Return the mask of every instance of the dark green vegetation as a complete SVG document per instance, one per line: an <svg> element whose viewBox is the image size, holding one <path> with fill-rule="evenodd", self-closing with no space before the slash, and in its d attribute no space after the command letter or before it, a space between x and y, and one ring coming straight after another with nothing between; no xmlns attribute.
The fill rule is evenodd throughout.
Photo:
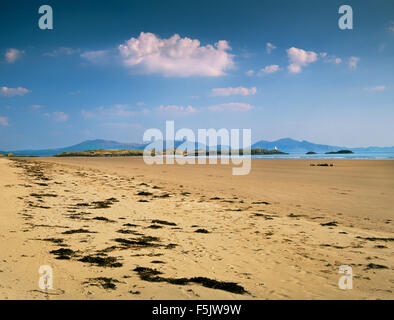
<svg viewBox="0 0 394 320"><path fill-rule="evenodd" d="M314 152L311 151L306 153L308 155L313 155L318 153Z"/></svg>

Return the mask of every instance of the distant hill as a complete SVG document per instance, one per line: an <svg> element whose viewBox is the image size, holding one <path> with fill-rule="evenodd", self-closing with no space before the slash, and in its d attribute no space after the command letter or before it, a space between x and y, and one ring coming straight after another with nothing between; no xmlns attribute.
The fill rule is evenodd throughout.
<svg viewBox="0 0 394 320"><path fill-rule="evenodd" d="M52 156L62 153L71 153L83 151L94 150L143 150L151 143L140 144L142 143L124 143L115 141L107 140L98 139L94 140L89 140L72 146L61 148L48 149L34 150L26 150L8 151L17 156L41 156L39 157ZM205 145L199 145L188 142L186 142L187 148L192 149L205 148ZM163 143L164 149L166 149L167 145L166 141L160 141L156 141L155 144L158 147L161 142ZM174 145L176 149L177 148L186 141L175 141Z"/></svg>
<svg viewBox="0 0 394 320"><path fill-rule="evenodd" d="M394 152L394 147L378 147L356 148L351 148L340 146L334 146L319 144L317 144L303 140L304 141L299 141L289 138L285 138L270 142L263 140L257 142L252 145L252 148L273 149L276 147L280 150L284 152L300 152L304 153L309 152L323 153L348 149L354 152Z"/></svg>
<svg viewBox="0 0 394 320"><path fill-rule="evenodd" d="M10 151L14 154L20 156L53 156L60 153L67 152L74 152L90 150L107 149L119 149L121 150L126 149L130 149L141 150L145 148L145 144L133 143L123 143L115 141L96 139L98 140L89 140L69 147L61 148L48 149L34 150L26 150Z"/></svg>
<svg viewBox="0 0 394 320"><path fill-rule="evenodd" d="M338 151L342 149L348 149L354 152L380 152L394 152L394 147L388 147L384 148L378 147L356 148L349 148L341 146L332 146L312 143L307 141L299 141L289 138L283 138L272 142L263 140L257 142L252 145L252 148L257 149L262 149L273 150L275 147L281 151L289 153L300 152L304 153L308 152L325 153L325 152ZM149 144L135 143L124 143L108 140L96 139L98 140L89 140L72 146L61 148L34 150L2 151L0 153L6 154L11 153L18 156L53 156L60 153L69 152L75 152L91 150L104 150L108 149L125 150L143 150ZM206 149L206 146L201 144L199 145L189 142L185 142L189 150L198 149ZM218 145L209 147L210 150L219 150L226 149L225 146ZM166 141L159 141L155 143L158 146L162 142L165 150L168 147ZM186 141L175 141L174 146L176 149L182 144Z"/></svg>
<svg viewBox="0 0 394 320"><path fill-rule="evenodd" d="M304 152L302 153L309 152L321 152L319 153L325 152L334 151L338 149L343 149L343 147L318 144L313 143L306 141L300 141L294 140L290 138L285 138L270 142L262 140L257 142L252 145L252 148L273 149L276 147L280 150L284 152Z"/></svg>

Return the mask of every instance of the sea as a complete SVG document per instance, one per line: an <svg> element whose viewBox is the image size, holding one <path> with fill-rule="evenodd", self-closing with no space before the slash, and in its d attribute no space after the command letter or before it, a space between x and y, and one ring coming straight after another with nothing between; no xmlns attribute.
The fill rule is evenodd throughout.
<svg viewBox="0 0 394 320"><path fill-rule="evenodd" d="M394 152L374 151L366 151L362 152L355 152L351 154L329 154L321 153L310 155L308 155L304 152L292 152L288 154L262 155L252 155L251 158L254 159L308 159L312 160L325 159L348 159L373 160L394 160ZM197 158L216 158L216 156L202 156L202 155ZM237 158L243 156L232 156L232 158ZM174 156L176 157L183 158L183 156ZM223 156L223 158L227 158L230 156ZM195 156L188 156L193 158ZM174 157L172 156L166 156L169 157Z"/></svg>
<svg viewBox="0 0 394 320"><path fill-rule="evenodd" d="M352 154L323 154L325 153L318 154L308 155L303 152L298 153L294 152L284 155L253 155L252 158L255 159L354 159L387 160L394 160L394 152L384 152L366 151L364 152L355 152Z"/></svg>

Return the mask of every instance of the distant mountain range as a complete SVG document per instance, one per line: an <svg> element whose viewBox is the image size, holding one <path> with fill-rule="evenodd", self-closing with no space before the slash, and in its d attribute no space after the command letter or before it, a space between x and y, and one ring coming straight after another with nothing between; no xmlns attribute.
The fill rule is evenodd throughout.
<svg viewBox="0 0 394 320"><path fill-rule="evenodd" d="M302 152L310 152L322 153L332 151L337 151L343 149L347 149L356 152L394 152L394 147L377 147L355 148L351 148L340 146L333 146L313 143L306 141L299 141L289 138L285 138L274 141L268 141L262 140L257 142L252 145L252 148L257 148L273 150L275 147L281 151L289 153ZM123 150L127 149L142 150L149 144L133 143L123 143L115 141L96 139L98 140L90 140L71 146L62 148L35 150L0 151L0 153L12 153L19 156L52 156L59 153L66 152L72 152L92 150L103 149L116 149ZM210 146L209 149L221 149L225 147L219 145L217 146ZM185 141L175 141L175 147L177 148ZM205 145L198 145L197 149L205 149ZM164 140L164 149L166 149L166 143Z"/></svg>

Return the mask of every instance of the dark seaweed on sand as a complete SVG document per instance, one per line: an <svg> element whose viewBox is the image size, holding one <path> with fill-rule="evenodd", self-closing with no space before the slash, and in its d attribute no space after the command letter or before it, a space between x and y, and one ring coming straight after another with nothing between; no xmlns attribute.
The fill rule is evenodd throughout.
<svg viewBox="0 0 394 320"><path fill-rule="evenodd" d="M100 277L96 278L89 278L89 280L88 282L84 282L90 285L99 286L99 284L102 288L107 289L115 290L116 288L116 287L115 283L119 283L119 281L115 279L103 277Z"/></svg>
<svg viewBox="0 0 394 320"><path fill-rule="evenodd" d="M157 219L150 221L153 223L166 225L171 226L176 226L176 224L175 223L162 220L158 220Z"/></svg>
<svg viewBox="0 0 394 320"><path fill-rule="evenodd" d="M232 282L224 282L211 279L204 277L180 278L168 278L159 276L161 272L154 269L143 267L136 267L133 271L137 272L142 280L152 282L166 282L171 284L180 285L186 285L190 283L196 283L208 288L222 290L238 294L244 294L248 292L241 286L236 283Z"/></svg>
<svg viewBox="0 0 394 320"><path fill-rule="evenodd" d="M102 267L121 267L122 265L122 263L116 261L118 260L114 257L104 257L90 256L86 256L82 258L77 261L93 264Z"/></svg>
<svg viewBox="0 0 394 320"><path fill-rule="evenodd" d="M330 221L332 222L322 223L319 225L323 226L337 226L338 224L338 222L334 221Z"/></svg>
<svg viewBox="0 0 394 320"><path fill-rule="evenodd" d="M366 267L366 269L388 269L388 267L387 266L371 263L369 263Z"/></svg>
<svg viewBox="0 0 394 320"><path fill-rule="evenodd" d="M93 220L105 221L106 222L114 222L114 221L109 219L105 217L100 216L98 217L94 217Z"/></svg>
<svg viewBox="0 0 394 320"><path fill-rule="evenodd" d="M200 233L209 233L209 231L205 229L198 229L193 232Z"/></svg>
<svg viewBox="0 0 394 320"><path fill-rule="evenodd" d="M61 260L67 260L71 259L71 256L73 256L77 253L76 252L70 249L65 248L61 248L59 249L50 251L50 253L55 255L57 256L56 259Z"/></svg>
<svg viewBox="0 0 394 320"><path fill-rule="evenodd" d="M117 238L113 240L123 245L125 248L136 247L155 247L160 246L160 244L154 243L151 242L156 242L160 241L160 239L156 237L146 236L141 236L140 238L128 240L129 239Z"/></svg>
<svg viewBox="0 0 394 320"><path fill-rule="evenodd" d="M370 237L364 237L358 236L355 238L371 241L382 241L387 242L394 241L394 238L386 238Z"/></svg>
<svg viewBox="0 0 394 320"><path fill-rule="evenodd" d="M153 195L153 193L144 191L141 191L139 192L135 195L145 196L149 196Z"/></svg>
<svg viewBox="0 0 394 320"><path fill-rule="evenodd" d="M96 233L85 229L76 229L74 230L69 230L62 233L63 234L68 234L83 233Z"/></svg>

